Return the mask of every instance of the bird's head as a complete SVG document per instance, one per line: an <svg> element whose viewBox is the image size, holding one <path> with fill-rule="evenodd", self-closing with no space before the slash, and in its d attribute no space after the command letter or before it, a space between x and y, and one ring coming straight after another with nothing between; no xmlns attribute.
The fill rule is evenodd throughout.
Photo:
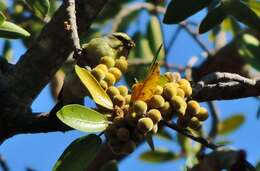
<svg viewBox="0 0 260 171"><path fill-rule="evenodd" d="M120 32L116 32L109 35L109 39L110 39L109 43L112 48L116 50L117 55L116 55L117 57L122 56L126 56L127 58L129 54L131 49L136 46L135 45L135 44L131 38L125 33Z"/></svg>

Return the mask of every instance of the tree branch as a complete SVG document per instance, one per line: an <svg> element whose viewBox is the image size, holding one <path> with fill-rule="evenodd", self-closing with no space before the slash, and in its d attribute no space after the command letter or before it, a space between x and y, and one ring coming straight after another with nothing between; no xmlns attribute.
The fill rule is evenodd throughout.
<svg viewBox="0 0 260 171"><path fill-rule="evenodd" d="M242 98L258 96L260 96L260 79L252 80L241 76L237 74L225 73L216 72L208 75L204 78L204 80L199 81L193 88L193 99L200 101L224 100L228 100Z"/></svg>
<svg viewBox="0 0 260 171"><path fill-rule="evenodd" d="M220 146L218 146L213 143L202 137L198 137L194 136L191 132L185 129L181 129L177 127L177 126L173 121L172 123L162 120L161 122L168 127L178 132L183 135L188 137L193 140L213 150Z"/></svg>

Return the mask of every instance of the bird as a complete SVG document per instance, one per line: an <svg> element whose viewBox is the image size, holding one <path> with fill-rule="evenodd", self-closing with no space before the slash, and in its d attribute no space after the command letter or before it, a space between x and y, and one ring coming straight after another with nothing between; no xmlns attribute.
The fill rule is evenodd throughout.
<svg viewBox="0 0 260 171"><path fill-rule="evenodd" d="M135 45L135 44L131 38L125 33L120 32L116 32L106 36L95 38L91 40L87 43L82 45L82 53L81 57L77 59L77 65L82 66L88 66L93 67L100 63L100 58L104 56L109 56L116 59L117 58L121 56L129 57L128 56L129 54L131 49L136 46Z"/></svg>

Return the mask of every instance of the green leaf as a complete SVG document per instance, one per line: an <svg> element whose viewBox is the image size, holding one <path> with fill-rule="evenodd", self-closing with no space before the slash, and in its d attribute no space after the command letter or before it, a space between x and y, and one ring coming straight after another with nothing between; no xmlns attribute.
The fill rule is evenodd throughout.
<svg viewBox="0 0 260 171"><path fill-rule="evenodd" d="M172 0L169 4L168 6L164 17L163 22L167 24L176 24L182 21L196 13L201 10L205 7L209 5L212 1L213 0Z"/></svg>
<svg viewBox="0 0 260 171"><path fill-rule="evenodd" d="M210 11L209 12L207 15L202 21L199 27L199 34L204 33L208 31L218 25L225 19L227 15L224 10L224 9L221 5L219 6L214 9Z"/></svg>
<svg viewBox="0 0 260 171"><path fill-rule="evenodd" d="M260 14L260 4L259 0L246 0L248 1L247 4L248 4L251 9L252 7L252 11L253 9L259 16Z"/></svg>
<svg viewBox="0 0 260 171"><path fill-rule="evenodd" d="M153 14L150 18L150 20L147 27L147 39L149 43L149 45L154 56L156 55L157 51L160 46L164 41L163 40L163 36L160 24L160 22L156 16L154 15ZM162 48L158 56L158 60L162 60L165 56L165 52L164 48Z"/></svg>
<svg viewBox="0 0 260 171"><path fill-rule="evenodd" d="M6 21L4 21L0 26L0 37L11 39L16 39L20 38L29 37L30 35L30 33L29 33L25 30L19 26L13 23Z"/></svg>
<svg viewBox="0 0 260 171"><path fill-rule="evenodd" d="M247 34L243 34L239 40L237 42L238 48L238 52L239 54L246 62L257 70L260 71L260 57L259 59L260 51L260 44L259 40L252 35L245 33Z"/></svg>
<svg viewBox="0 0 260 171"><path fill-rule="evenodd" d="M13 53L10 40L5 40L3 50L3 55L2 53L3 57L4 58L8 61L10 61L13 55Z"/></svg>
<svg viewBox="0 0 260 171"><path fill-rule="evenodd" d="M230 133L236 130L237 129L244 123L245 119L244 115L240 114L235 114L237 115L234 115L226 119L219 124L219 126L218 133L223 135L226 134Z"/></svg>
<svg viewBox="0 0 260 171"><path fill-rule="evenodd" d="M79 138L73 141L66 149L60 157L53 168L52 171L83 171L94 159L101 146L101 138L93 134L90 134L90 135Z"/></svg>
<svg viewBox="0 0 260 171"><path fill-rule="evenodd" d="M148 151L141 154L139 158L144 161L152 163L156 163L167 162L174 160L177 158L176 154L168 150L164 149L157 149L154 151Z"/></svg>
<svg viewBox="0 0 260 171"><path fill-rule="evenodd" d="M146 138L146 142L147 142L151 150L154 151L155 149L154 143L152 135L152 133L148 133L145 137Z"/></svg>
<svg viewBox="0 0 260 171"><path fill-rule="evenodd" d="M101 169L99 170L101 171L119 171L117 161L116 160L112 160L104 164L104 167L103 165Z"/></svg>
<svg viewBox="0 0 260 171"><path fill-rule="evenodd" d="M0 11L0 25L3 24L3 23L6 19L5 15Z"/></svg>
<svg viewBox="0 0 260 171"><path fill-rule="evenodd" d="M64 123L75 129L85 132L99 132L104 130L107 128L108 124L107 118L102 114L96 111L81 105L75 104L71 104L65 106L57 112L57 117Z"/></svg>
<svg viewBox="0 0 260 171"><path fill-rule="evenodd" d="M45 18L48 13L50 6L49 0L26 0L26 1L31 8L34 13L34 14L40 18Z"/></svg>
<svg viewBox="0 0 260 171"><path fill-rule="evenodd" d="M7 6L6 0L0 0L0 11L2 11L6 10Z"/></svg>
<svg viewBox="0 0 260 171"><path fill-rule="evenodd" d="M77 75L80 79L81 81L87 89L91 95L94 101L98 104L108 109L113 109L113 104L110 98L100 85L99 83L89 71L85 69L80 67L77 65L75 65L75 70Z"/></svg>
<svg viewBox="0 0 260 171"><path fill-rule="evenodd" d="M226 12L227 13L231 15L239 21L243 23L248 26L257 30L260 30L260 19L254 11L249 8L246 4L238 0L222 0L223 6Z"/></svg>

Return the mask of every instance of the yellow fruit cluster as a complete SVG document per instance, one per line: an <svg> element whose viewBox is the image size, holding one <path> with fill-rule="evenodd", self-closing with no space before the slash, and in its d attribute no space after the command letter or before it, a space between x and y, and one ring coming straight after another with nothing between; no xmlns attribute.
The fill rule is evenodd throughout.
<svg viewBox="0 0 260 171"><path fill-rule="evenodd" d="M110 86L114 85L117 81L119 81L122 76L122 73L125 73L128 67L128 64L126 58L124 57L123 56L115 60L114 58L107 56L105 56L101 58L100 62L101 63L94 68L93 68L91 72L92 74L100 84L104 90L107 90Z"/></svg>
<svg viewBox="0 0 260 171"><path fill-rule="evenodd" d="M159 110L163 113L163 119L167 121L172 119L175 114L177 114L177 126L180 128L186 128L188 127L195 130L199 130L201 128L202 122L203 121L205 121L208 117L208 113L206 109L200 106L198 102L194 100L190 100L190 97L192 93L192 90L190 82L188 80L181 78L180 74L176 72L167 72L163 75L170 81L164 85L164 86L159 89L163 90L161 94L165 100L165 105L166 106Z"/></svg>
<svg viewBox="0 0 260 171"><path fill-rule="evenodd" d="M190 100L190 98L192 91L191 85L189 81L181 78L180 74L176 72L167 72L163 75L168 81L163 86L159 85L155 88L151 98L146 101L139 99L131 102L131 94L126 86L114 86L114 83L120 79L123 73L127 71L128 64L125 56L115 60L110 57L103 57L101 60L101 64L97 65L92 71L92 73L99 82L111 99L114 106L113 112L107 116L111 123L105 131L105 135L108 141L108 145L115 154L127 154L133 152L139 142L143 140L147 133L157 133L158 129L158 123L163 119L167 121L172 120L174 116L177 116L177 127L184 128L188 127L195 130L200 130L202 122L208 118L208 113L206 109L200 106L198 102L194 100Z"/></svg>

